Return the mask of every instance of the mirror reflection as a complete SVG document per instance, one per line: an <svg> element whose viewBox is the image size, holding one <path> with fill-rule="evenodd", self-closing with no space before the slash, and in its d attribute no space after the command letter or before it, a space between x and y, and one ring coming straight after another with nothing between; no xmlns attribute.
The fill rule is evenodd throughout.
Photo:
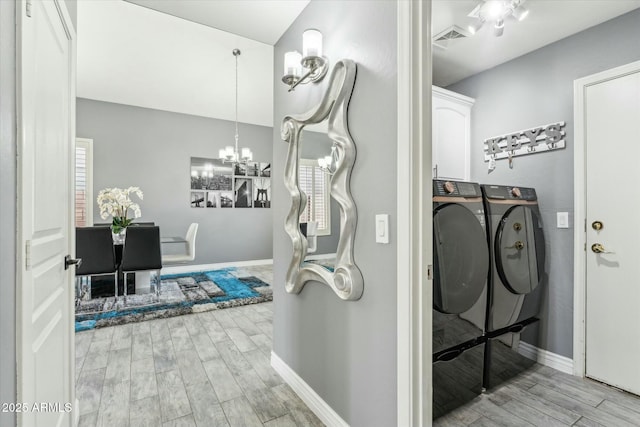
<svg viewBox="0 0 640 427"><path fill-rule="evenodd" d="M332 271L335 265L335 256L339 239L340 223L339 205L331 196L331 180L335 167L335 161L336 151L331 140L322 126L311 126L303 128L300 138L300 161L298 171L299 187L306 196L306 206L299 218L301 230L306 237L308 246L304 262L318 264Z"/></svg>

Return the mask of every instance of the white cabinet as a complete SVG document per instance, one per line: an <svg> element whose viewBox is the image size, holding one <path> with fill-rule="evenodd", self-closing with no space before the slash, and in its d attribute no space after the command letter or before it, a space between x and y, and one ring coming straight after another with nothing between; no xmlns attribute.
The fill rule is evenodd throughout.
<svg viewBox="0 0 640 427"><path fill-rule="evenodd" d="M441 179L470 180L470 131L471 109L474 103L474 99L437 87L433 85L432 111L433 109L432 124L433 129L432 148L433 177Z"/></svg>

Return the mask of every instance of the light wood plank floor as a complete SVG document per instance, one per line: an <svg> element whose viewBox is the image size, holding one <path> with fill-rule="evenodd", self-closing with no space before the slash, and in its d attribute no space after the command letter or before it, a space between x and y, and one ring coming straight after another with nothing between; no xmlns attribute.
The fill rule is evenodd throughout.
<svg viewBox="0 0 640 427"><path fill-rule="evenodd" d="M272 369L269 361L272 343L273 302L258 304L80 332L76 334L76 393L80 403L80 426L136 427L203 426L257 427L324 426ZM583 380L538 364L524 373L435 421L434 426L448 427L481 426L546 426L617 427L640 426L640 398L590 380ZM238 269L238 276L254 275L272 284L271 265Z"/></svg>
<svg viewBox="0 0 640 427"><path fill-rule="evenodd" d="M137 427L202 426L259 427L324 426L270 366L272 331L273 303L269 302L164 319L160 319L76 333L76 393L80 403L80 426Z"/></svg>
<svg viewBox="0 0 640 427"><path fill-rule="evenodd" d="M489 427L534 426L552 427L556 426L611 427L625 427L640 426L640 398L594 381L578 378L541 365L536 365L529 370L509 381L435 421L434 426L444 427L483 426Z"/></svg>

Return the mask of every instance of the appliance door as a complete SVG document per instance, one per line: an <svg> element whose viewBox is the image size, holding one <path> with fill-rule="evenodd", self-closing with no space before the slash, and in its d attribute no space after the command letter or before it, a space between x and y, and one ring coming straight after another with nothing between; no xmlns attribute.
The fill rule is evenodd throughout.
<svg viewBox="0 0 640 427"><path fill-rule="evenodd" d="M482 294L485 287L489 265L489 256L485 232L483 227L474 214L468 209L458 204L444 204L435 209L433 222L434 230L434 308L444 314L462 314L474 306Z"/></svg>
<svg viewBox="0 0 640 427"><path fill-rule="evenodd" d="M510 207L501 220L496 231L495 248L496 269L503 284L512 294L523 295L531 293L539 286L544 277L545 245L541 222L538 211L528 206L518 205Z"/></svg>

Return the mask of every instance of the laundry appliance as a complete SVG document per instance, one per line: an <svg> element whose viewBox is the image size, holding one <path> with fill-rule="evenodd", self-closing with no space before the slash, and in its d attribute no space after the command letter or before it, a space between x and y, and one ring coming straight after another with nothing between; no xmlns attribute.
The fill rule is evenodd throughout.
<svg viewBox="0 0 640 427"><path fill-rule="evenodd" d="M485 224L485 216L480 185L476 183L453 181L433 180L433 245L434 267L433 296L433 414L435 419L471 400L482 392L482 377L487 290L486 286L489 267L489 254Z"/></svg>
<svg viewBox="0 0 640 427"><path fill-rule="evenodd" d="M482 185L491 263L488 284L488 300L486 322L486 336L483 387L489 389L511 378L534 364L535 353L539 345L539 316L547 280L545 269L545 243L537 196L535 189L500 185Z"/></svg>

